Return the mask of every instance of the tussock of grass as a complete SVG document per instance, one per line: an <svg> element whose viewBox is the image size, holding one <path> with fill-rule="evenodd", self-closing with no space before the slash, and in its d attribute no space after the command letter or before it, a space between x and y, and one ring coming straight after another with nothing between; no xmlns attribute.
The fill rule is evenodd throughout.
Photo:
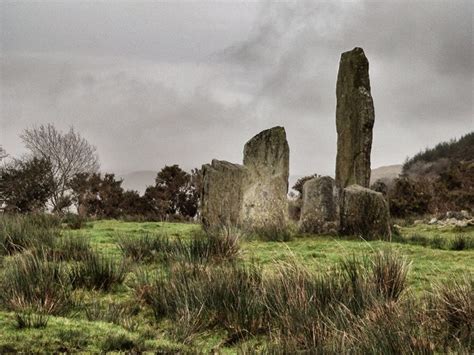
<svg viewBox="0 0 474 355"><path fill-rule="evenodd" d="M136 261L143 261L148 262L157 260L166 262L175 261L181 261L195 263L205 263L214 261L233 260L238 254L240 249L239 244L240 235L238 231L227 229L222 229L214 232L208 232L196 231L192 233L190 238L185 239L181 238L176 238L172 239L166 235L154 235L146 234L136 237L128 235L120 235L118 238L118 244L124 255Z"/></svg>
<svg viewBox="0 0 474 355"><path fill-rule="evenodd" d="M70 284L75 288L82 287L88 289L104 290L105 291L110 290L112 286L122 283L125 278L127 267L127 263L123 260L116 260L115 258L93 252L95 253L89 253L78 263L72 265L69 271Z"/></svg>
<svg viewBox="0 0 474 355"><path fill-rule="evenodd" d="M89 239L83 236L79 235L73 235L67 234L56 239L53 246L49 251L50 257L55 260L68 261L80 261L86 259L93 251Z"/></svg>
<svg viewBox="0 0 474 355"><path fill-rule="evenodd" d="M51 247L54 243L55 238L60 234L58 222L55 217L44 215L12 215L0 214L0 255L9 255L33 248L40 248Z"/></svg>
<svg viewBox="0 0 474 355"><path fill-rule="evenodd" d="M1 283L1 291L0 298L3 304L9 309L20 312L33 312L44 314L62 314L71 306L71 288L68 282L67 270L65 269L64 265L48 260L42 255L36 253L27 252L16 255L6 262Z"/></svg>
<svg viewBox="0 0 474 355"><path fill-rule="evenodd" d="M394 235L392 239L394 242L406 244L417 245L428 247L435 249L454 250L458 251L463 250L474 249L474 242L471 236L462 234L458 234L453 237L444 237L444 238L439 235L431 236L418 233L414 233L409 235L405 236L398 234L399 235Z"/></svg>

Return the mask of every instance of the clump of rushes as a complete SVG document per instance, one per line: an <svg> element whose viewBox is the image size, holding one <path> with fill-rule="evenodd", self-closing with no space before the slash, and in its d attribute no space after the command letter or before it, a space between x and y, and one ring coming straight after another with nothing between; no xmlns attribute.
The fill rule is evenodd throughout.
<svg viewBox="0 0 474 355"><path fill-rule="evenodd" d="M9 309L19 312L31 312L43 314L63 314L68 310L72 303L71 298L71 287L68 283L68 275L64 265L48 260L43 256L45 254L26 252L21 254L16 255L6 262L1 282L2 290L0 297L3 304Z"/></svg>
<svg viewBox="0 0 474 355"><path fill-rule="evenodd" d="M68 234L56 239L54 243L53 247L49 252L52 258L56 260L67 261L80 261L85 259L92 253L93 253L89 239L83 236L69 235Z"/></svg>
<svg viewBox="0 0 474 355"><path fill-rule="evenodd" d="M11 255L29 249L44 247L51 247L54 243L55 238L60 234L59 227L56 223L54 218L41 215L8 215L4 214L0 216L0 254L5 255Z"/></svg>
<svg viewBox="0 0 474 355"><path fill-rule="evenodd" d="M124 255L135 261L141 261L150 262L160 257L163 258L170 254L172 248L172 244L168 236L163 234L143 234L138 236L122 234L118 234L117 239L119 247Z"/></svg>
<svg viewBox="0 0 474 355"><path fill-rule="evenodd" d="M69 273L70 281L74 288L84 287L83 288L108 291L114 285L120 284L124 281L128 264L123 260L117 260L111 256L102 255L96 252L85 254L85 257L79 262L71 266Z"/></svg>
<svg viewBox="0 0 474 355"><path fill-rule="evenodd" d="M371 268L374 286L376 291L388 300L397 300L401 294L407 287L407 278L410 266L406 259L388 250L384 251L379 251L372 257Z"/></svg>
<svg viewBox="0 0 474 355"><path fill-rule="evenodd" d="M462 235L457 235L454 239L451 244L451 250L455 250L458 251L470 249L474 247L474 243L472 239L469 236L460 234Z"/></svg>
<svg viewBox="0 0 474 355"><path fill-rule="evenodd" d="M433 318L432 323L438 326L437 329L438 334L441 338L446 339L446 343L463 344L467 346L473 347L474 317L474 279L466 277L465 278L450 281L441 285L435 286L434 292L430 300L431 317Z"/></svg>
<svg viewBox="0 0 474 355"><path fill-rule="evenodd" d="M240 248L239 244L240 236L240 232L230 229L221 229L221 230L210 232L205 232L201 231L193 233L189 239L179 238L172 239L165 235L155 235L145 234L137 237L125 235L119 235L118 240L119 246L125 256L137 261L143 261L148 262L156 260L160 260L166 262L179 261L183 261L191 263L203 263L234 259L238 255Z"/></svg>
<svg viewBox="0 0 474 355"><path fill-rule="evenodd" d="M176 322L175 335L180 341L189 342L198 333L208 327L219 324L225 327L231 334L231 339L237 340L244 336L257 333L263 326L262 317L265 313L263 307L259 300L261 299L261 272L256 269L243 267L232 264L224 266L212 267L200 264L184 264L178 263L167 273L158 273L146 286L141 283L137 292L152 309L157 320L167 317Z"/></svg>
<svg viewBox="0 0 474 355"><path fill-rule="evenodd" d="M236 230L227 228L223 228L218 230L210 232L195 232L192 236L188 246L181 238L178 242L178 246L177 250L181 251L186 261L195 262L201 262L231 260L237 256L240 250L239 239L240 241L240 232Z"/></svg>

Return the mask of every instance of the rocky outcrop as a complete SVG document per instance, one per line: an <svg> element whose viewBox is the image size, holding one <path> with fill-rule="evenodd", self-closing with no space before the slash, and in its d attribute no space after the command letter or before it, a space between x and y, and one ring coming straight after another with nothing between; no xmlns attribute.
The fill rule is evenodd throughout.
<svg viewBox="0 0 474 355"><path fill-rule="evenodd" d="M201 208L201 218L202 222L205 227L241 225L241 213L243 198L243 193L248 171L244 166L214 159L211 164L206 164L202 166L202 175Z"/></svg>
<svg viewBox="0 0 474 355"><path fill-rule="evenodd" d="M328 176L316 177L305 182L303 186L302 206L300 220L300 230L305 233L330 234L335 234L337 231L337 206L335 190L335 180Z"/></svg>
<svg viewBox="0 0 474 355"><path fill-rule="evenodd" d="M348 235L359 235L366 239L390 239L391 234L390 225L389 206L382 194L358 185L353 185L344 188L340 197L340 233Z"/></svg>
<svg viewBox="0 0 474 355"><path fill-rule="evenodd" d="M354 48L353 50L343 53L340 60L336 92L337 99L336 116L337 141L336 176L336 185L340 189L353 184L369 187L370 179L370 157L372 142L372 131L374 123L374 107L371 93L369 77L369 63L362 48Z"/></svg>
<svg viewBox="0 0 474 355"><path fill-rule="evenodd" d="M261 132L255 136L245 144L243 163L248 170L248 177L247 184L244 190L242 213L242 219L244 224L255 228L286 225L288 218L288 203L287 199L289 170L289 147L287 142L285 129L282 127L275 127Z"/></svg>

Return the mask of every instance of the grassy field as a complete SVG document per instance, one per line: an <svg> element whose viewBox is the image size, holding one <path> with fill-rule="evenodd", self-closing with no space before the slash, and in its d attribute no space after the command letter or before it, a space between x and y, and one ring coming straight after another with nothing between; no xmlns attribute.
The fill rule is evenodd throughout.
<svg viewBox="0 0 474 355"><path fill-rule="evenodd" d="M174 320L165 318L156 320L151 309L137 300L137 285L140 275L162 271L162 261L156 260L149 262L127 260L124 280L113 285L108 290L78 288L73 291L74 306L65 314L48 316L48 324L44 327L25 326L22 330L18 325L18 312L0 308L0 352L17 351L25 352L84 351L92 352L139 349L149 351L173 352L188 351L232 353L261 348L269 340L264 334L246 337L237 342L227 342L228 332L217 324L211 328L205 327L191 336L177 335ZM242 239L236 261L239 265L257 266L265 276L277 272L277 265L288 264L301 264L313 272L329 272L343 260L374 255L379 251L389 249L395 251L410 263L410 270L408 274L408 292L418 299L431 290L431 285L442 284L457 278L474 279L474 249L464 246L464 250L449 250L460 235L471 244L474 237L474 229L454 230L423 225L401 228L396 242L366 241L361 239L326 236L296 235L288 242L263 241L258 238ZM62 233L86 238L98 253L116 260L124 259L119 244L121 238L139 238L148 235L166 236L171 240L188 238L202 228L196 224L145 222L144 223L103 220L88 223L80 230L63 230ZM4 265L14 256L3 256Z"/></svg>

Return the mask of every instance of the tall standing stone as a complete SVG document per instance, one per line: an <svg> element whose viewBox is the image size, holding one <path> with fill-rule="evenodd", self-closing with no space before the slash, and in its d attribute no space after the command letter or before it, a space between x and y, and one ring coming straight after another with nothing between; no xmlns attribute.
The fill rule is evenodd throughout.
<svg viewBox="0 0 474 355"><path fill-rule="evenodd" d="M372 142L372 131L374 123L374 107L371 93L369 77L369 63L362 49L357 47L352 50L342 54L339 67L336 92L337 100L336 114L337 142L336 177L336 185L340 189L353 184L357 184L364 187L369 187L370 179L370 157Z"/></svg>
<svg viewBox="0 0 474 355"><path fill-rule="evenodd" d="M276 127L262 131L247 142L244 148L244 155L243 164L248 170L248 178L243 197L242 218L245 225L255 228L281 226L286 224L288 220L288 203L287 199L289 171L289 146L286 137L286 133L284 127Z"/></svg>
<svg viewBox="0 0 474 355"><path fill-rule="evenodd" d="M244 166L214 159L211 164L206 164L202 166L202 172L201 211L201 219L203 224L206 228L210 227L227 226L237 226L241 224L241 212L243 200L243 193L248 171Z"/></svg>

